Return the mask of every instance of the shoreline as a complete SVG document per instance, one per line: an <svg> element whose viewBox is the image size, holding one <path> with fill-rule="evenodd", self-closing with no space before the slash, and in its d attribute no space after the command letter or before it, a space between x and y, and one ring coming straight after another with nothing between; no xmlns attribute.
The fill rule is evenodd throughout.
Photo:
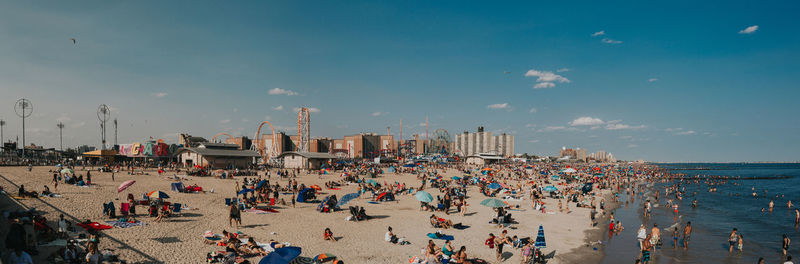
<svg viewBox="0 0 800 264"><path fill-rule="evenodd" d="M606 191L602 198L606 200L606 214L596 218L598 222L596 226L584 231L584 239L582 245L569 251L565 254L558 255L553 259L557 259L559 263L600 263L604 259L606 255L602 244L597 244L597 241L602 240L606 233L606 226L601 223L607 223L610 218L610 213L621 207L622 202L614 202L611 198L614 196L610 190ZM593 249L597 246L597 250Z"/></svg>

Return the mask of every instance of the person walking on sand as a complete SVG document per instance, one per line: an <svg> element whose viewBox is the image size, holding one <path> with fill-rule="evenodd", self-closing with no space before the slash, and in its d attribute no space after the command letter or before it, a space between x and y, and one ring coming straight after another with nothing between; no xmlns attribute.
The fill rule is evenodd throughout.
<svg viewBox="0 0 800 264"><path fill-rule="evenodd" d="M688 221L685 227L684 226L683 237L683 245L685 250L688 249L688 245L690 240L691 232L692 232L691 221Z"/></svg>
<svg viewBox="0 0 800 264"><path fill-rule="evenodd" d="M503 247L506 244L511 244L512 242L507 236L507 230L503 230L500 236L496 237L494 242L496 246L497 259L498 263L502 261Z"/></svg>
<svg viewBox="0 0 800 264"><path fill-rule="evenodd" d="M235 224L235 228L238 229L241 224L241 213L239 209L238 208L237 204L233 203L232 202L229 208L229 226L234 226Z"/></svg>
<svg viewBox="0 0 800 264"><path fill-rule="evenodd" d="M643 242L646 238L647 236L647 232L645 226L644 228L644 224L642 224L638 230L637 233L637 239L639 242L640 249L643 249Z"/></svg>

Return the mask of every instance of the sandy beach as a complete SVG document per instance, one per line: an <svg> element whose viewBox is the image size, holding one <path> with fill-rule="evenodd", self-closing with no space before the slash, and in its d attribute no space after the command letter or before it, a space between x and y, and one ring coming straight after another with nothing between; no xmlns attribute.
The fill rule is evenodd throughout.
<svg viewBox="0 0 800 264"><path fill-rule="evenodd" d="M142 216L143 208L136 210L145 226L104 230L100 249L111 249L128 263L197 263L205 261L206 253L224 248L203 243L202 233L209 230L215 233L234 230L228 223L225 198L234 196L236 179L216 179L212 177L184 177L184 185L197 185L215 192L195 193L169 192L169 184L175 181L150 170L147 175L131 175L116 172L114 182L109 174L92 171L92 186L88 187L60 184L57 191L62 197L19 200L22 204L46 212L45 216L52 222L63 212L69 221L75 222L87 219L103 223L107 218L102 215L102 204L112 201L118 204L129 192L139 197L143 193L160 189L171 196L168 201L185 204L193 209L183 212L183 216L172 217L162 222L154 222L154 218ZM367 203L370 199L362 197L347 205L365 206L367 214L376 217L367 221L354 222L344 220L349 214L346 210L332 213L316 212L316 204L298 203L296 208L278 206L278 213L259 214L243 212L241 231L264 243L272 239L303 248L303 256L312 257L322 253L330 253L349 263L407 263L410 256L418 255L429 239L426 234L438 231L427 222L431 212L419 211L419 203L412 195L398 196L398 202ZM573 208L571 213L545 214L532 210L528 199L508 202L512 205L520 204L520 210L510 211L519 223L507 228L509 236L535 237L540 223L544 228L547 239L547 248L542 252L556 255L549 263L568 263L601 254L596 251L574 251L585 247L588 231L592 230L589 223L589 208ZM469 187L468 212L464 217L454 213L436 215L470 227L463 230L447 229L442 232L454 236L453 247L466 246L468 255L495 263L495 252L482 244L490 233L499 234L503 229L487 224L493 214L493 209L478 205L485 197L473 187ZM1 184L6 190L15 191L17 185L24 184L28 190L40 191L46 183L52 188L50 167L35 167L31 173L25 167L0 167ZM381 174L376 181L398 182L416 186L419 182L414 174ZM302 175L296 179L301 183L323 185L325 181L338 180L340 174L327 175ZM394 229L394 233L410 242L410 246L384 242L384 235L389 225ZM507 246L503 262L520 263L520 251ZM338 190L323 190L319 196L334 194L339 196L356 191L356 185L347 185ZM323 241L322 232L326 227L332 229L339 242ZM116 186L127 180L137 180L135 184L118 195ZM548 198L544 200L552 210L556 207L557 200ZM437 188L427 188L428 192L435 196L440 194ZM458 171L448 169L447 176L461 175ZM438 246L443 246L443 240L435 240ZM75 173L85 175L86 171L79 170ZM284 185L288 183L285 179L279 182Z"/></svg>

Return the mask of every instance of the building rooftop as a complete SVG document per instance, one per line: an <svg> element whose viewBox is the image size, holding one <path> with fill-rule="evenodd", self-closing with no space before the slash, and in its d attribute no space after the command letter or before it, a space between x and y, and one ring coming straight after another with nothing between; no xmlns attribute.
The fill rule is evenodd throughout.
<svg viewBox="0 0 800 264"><path fill-rule="evenodd" d="M199 147L197 148L182 148L176 151L174 155L179 155L185 151L189 151L197 153L201 155L213 157L219 156L236 157L261 157L257 152L249 150L242 150L226 148L203 148ZM228 145L232 145L234 144L225 144ZM238 148L238 146L234 145L235 146Z"/></svg>
<svg viewBox="0 0 800 264"><path fill-rule="evenodd" d="M306 158L315 159L335 159L338 157L336 156L328 153L310 152L304 152L288 151L290 152L285 152L279 155L278 158L283 157L289 155L298 155L302 156Z"/></svg>

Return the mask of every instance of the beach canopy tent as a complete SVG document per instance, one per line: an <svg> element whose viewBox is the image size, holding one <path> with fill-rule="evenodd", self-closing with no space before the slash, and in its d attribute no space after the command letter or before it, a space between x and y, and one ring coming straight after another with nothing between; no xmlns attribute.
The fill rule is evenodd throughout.
<svg viewBox="0 0 800 264"><path fill-rule="evenodd" d="M262 258L259 262L259 264L288 264L302 253L302 249L298 247L293 247L285 247L279 248Z"/></svg>
<svg viewBox="0 0 800 264"><path fill-rule="evenodd" d="M171 183L171 191L174 191L181 192L185 190L185 188L182 182L173 182L175 183Z"/></svg>
<svg viewBox="0 0 800 264"><path fill-rule="evenodd" d="M298 196L297 197L297 202L302 202L307 203L312 201L316 198L315 195L315 190L311 188L305 188L300 191Z"/></svg>

